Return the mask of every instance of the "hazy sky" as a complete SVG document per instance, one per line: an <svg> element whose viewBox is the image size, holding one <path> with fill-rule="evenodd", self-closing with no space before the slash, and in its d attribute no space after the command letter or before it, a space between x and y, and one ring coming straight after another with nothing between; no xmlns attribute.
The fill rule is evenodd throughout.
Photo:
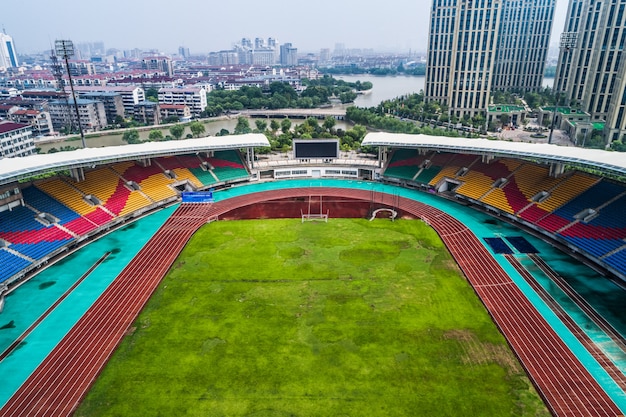
<svg viewBox="0 0 626 417"><path fill-rule="evenodd" d="M144 49L157 49L166 53L176 52L179 46L187 46L194 54L230 48L234 42L244 37L274 37L281 43L290 42L301 51L317 52L321 48L334 49L336 43L343 43L348 48L370 48L381 50L426 51L431 0L395 0L373 1L341 0L317 0L311 3L292 0L255 1L249 0L231 1L191 0L182 1L162 0L118 0L96 1L64 0L30 0L26 3L3 0L0 6L0 23L14 40L18 53L37 52L48 49L55 39L72 39L75 43L103 41L106 48L130 49L136 47ZM557 0L557 12L552 41L558 44L558 37L563 27L567 0Z"/></svg>

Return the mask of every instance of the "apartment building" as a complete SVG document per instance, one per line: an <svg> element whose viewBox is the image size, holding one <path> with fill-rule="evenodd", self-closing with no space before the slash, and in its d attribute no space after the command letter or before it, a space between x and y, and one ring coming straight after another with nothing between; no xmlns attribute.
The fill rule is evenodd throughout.
<svg viewBox="0 0 626 417"><path fill-rule="evenodd" d="M201 112L206 108L207 104L206 89L201 86L199 87L167 88L160 88L158 91L158 98L159 104L167 104L188 105L191 111L193 117L199 117Z"/></svg>
<svg viewBox="0 0 626 417"><path fill-rule="evenodd" d="M568 8L564 31L562 35L554 87L562 105L578 107L590 115L590 122L599 125L604 123L603 131L607 147L613 141L626 139L626 68L623 55L626 33L626 3L612 0L570 0Z"/></svg>
<svg viewBox="0 0 626 417"><path fill-rule="evenodd" d="M107 120L105 108L103 103L99 101L83 99L76 99L80 120L76 114L74 102L71 98L70 100L57 100L49 102L49 109L50 115L54 128L60 130L64 128L68 128L76 129L79 125L78 120L84 131L99 131L107 126Z"/></svg>
<svg viewBox="0 0 626 417"><path fill-rule="evenodd" d="M10 121L0 121L0 158L18 157L27 156L35 153L34 138L33 140L31 127L27 124L17 123Z"/></svg>

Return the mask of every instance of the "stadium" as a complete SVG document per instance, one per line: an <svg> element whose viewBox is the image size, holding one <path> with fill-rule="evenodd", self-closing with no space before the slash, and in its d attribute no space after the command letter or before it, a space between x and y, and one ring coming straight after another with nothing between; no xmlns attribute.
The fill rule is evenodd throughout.
<svg viewBox="0 0 626 417"><path fill-rule="evenodd" d="M264 135L255 134L89 149L3 160L0 166L0 269L1 325L12 321L15 301L33 278L112 233L148 216L161 215L164 220L132 259L128 259L94 301L58 332L57 340L26 368L23 364L31 344L27 342L80 283L72 284L40 311L33 309L31 320L1 327L0 372L15 377L5 383L6 393L0 400L0 415L71 415L190 238L202 225L223 219L276 218L327 221L340 217L369 218L383 216L419 219L435 230L513 351L550 412L557 416L617 416L626 413L626 368L625 319L622 312L626 274L626 183L626 163L620 153L524 143L383 133L368 133L362 144L379 148L378 157L346 156L322 140L318 150L310 144L286 158L265 160L256 156L254 148L270 146ZM564 277L562 266L551 263L545 253L556 248L575 264L573 277ZM106 262L119 255L109 253L93 261L93 269ZM535 269L549 279L537 280Z"/></svg>

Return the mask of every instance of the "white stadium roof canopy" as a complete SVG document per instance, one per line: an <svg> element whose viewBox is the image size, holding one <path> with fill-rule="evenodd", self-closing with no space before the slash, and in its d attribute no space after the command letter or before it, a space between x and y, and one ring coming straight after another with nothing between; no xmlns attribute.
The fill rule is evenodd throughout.
<svg viewBox="0 0 626 417"><path fill-rule="evenodd" d="M626 153L555 145L530 143L483 139L473 139L423 135L419 134L406 134L384 133L368 133L362 142L362 146L382 146L400 148L421 148L431 150L449 152L491 155L501 157L509 157L530 160L544 163L561 164L594 169L604 173L622 176L626 176Z"/></svg>
<svg viewBox="0 0 626 417"><path fill-rule="evenodd" d="M182 140L178 141L150 142L138 144L95 148L84 148L73 151L34 155L23 157L0 159L0 185L35 176L41 174L75 168L93 166L121 161L144 159L161 156L186 154L206 151L256 147L270 147L269 140L262 134L245 134Z"/></svg>

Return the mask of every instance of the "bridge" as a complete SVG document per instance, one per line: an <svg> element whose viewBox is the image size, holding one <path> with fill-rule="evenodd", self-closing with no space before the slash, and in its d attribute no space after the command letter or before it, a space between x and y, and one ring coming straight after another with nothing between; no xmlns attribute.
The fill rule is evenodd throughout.
<svg viewBox="0 0 626 417"><path fill-rule="evenodd" d="M231 116L235 116L240 115L252 118L278 118L305 119L311 117L319 119L324 119L329 116L333 117L337 120L345 120L346 112L344 108L328 107L330 108L300 109L273 109L244 110L235 115L231 114Z"/></svg>

